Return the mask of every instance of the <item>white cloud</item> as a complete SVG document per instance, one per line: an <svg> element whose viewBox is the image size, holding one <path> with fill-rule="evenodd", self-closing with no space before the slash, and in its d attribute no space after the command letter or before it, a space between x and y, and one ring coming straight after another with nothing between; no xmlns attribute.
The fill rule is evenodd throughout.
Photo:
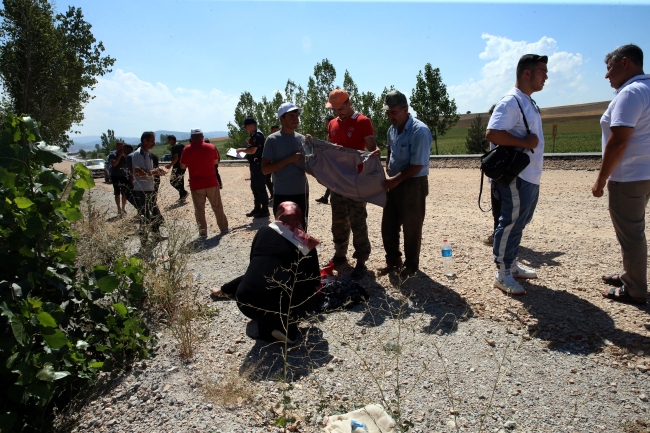
<svg viewBox="0 0 650 433"><path fill-rule="evenodd" d="M139 79L135 74L118 69L108 77L100 77L93 93L95 97L85 108L85 118L81 127L75 127L85 135L99 135L109 129L114 129L117 136L126 137L131 136L136 137L146 130L157 130L161 129L183 131L198 127L205 131L226 130L226 125L232 118L235 107L238 101L238 96L228 95L217 89L212 89L207 92L195 89L178 88L171 90L162 83L150 83Z"/></svg>
<svg viewBox="0 0 650 433"><path fill-rule="evenodd" d="M464 112L468 110L475 112L485 112L492 104L497 102L515 83L515 76L517 62L523 54L532 53L548 56L549 77L543 91L543 96L537 97L546 101L559 101L550 105L565 105L561 101L574 100L577 94L586 93L582 81L581 66L583 62L582 54L576 53L569 53L565 51L559 51L556 39L544 36L537 42L514 41L505 37L496 36L485 33L481 37L487 41L484 51L479 54L479 58L486 61L480 73L480 78L472 79L458 85L448 85L448 92L455 100L460 112Z"/></svg>

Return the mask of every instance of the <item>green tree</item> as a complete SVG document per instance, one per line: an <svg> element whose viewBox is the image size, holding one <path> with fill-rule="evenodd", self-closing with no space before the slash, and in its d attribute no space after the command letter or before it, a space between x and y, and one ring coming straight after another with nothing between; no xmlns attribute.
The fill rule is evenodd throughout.
<svg viewBox="0 0 650 433"><path fill-rule="evenodd" d="M347 70L346 70L344 74L343 87L348 93L351 104L354 109L360 110L360 105L362 96L359 92L358 88L356 84ZM363 111L362 114L369 115Z"/></svg>
<svg viewBox="0 0 650 433"><path fill-rule="evenodd" d="M412 91L412 95L410 105L417 114L417 118L423 122L428 126L432 133L435 144L436 154L438 154L438 138L442 136L457 123L460 117L454 99L450 99L445 84L443 83L439 68L433 69L430 63L426 63L424 70L424 74L420 70L416 79L416 86Z"/></svg>
<svg viewBox="0 0 650 433"><path fill-rule="evenodd" d="M101 142L101 148L107 155L110 151L115 150L118 140L115 136L114 130L107 129L107 133L102 133L100 138ZM97 150L100 151L99 147Z"/></svg>
<svg viewBox="0 0 650 433"><path fill-rule="evenodd" d="M307 88L304 99L303 112L299 129L302 133L307 133L319 138L327 138L327 129L325 123L326 117L329 113L327 108L325 108L330 91L335 88L334 81L336 78L336 71L329 59L325 59L314 67L314 75L309 78ZM299 95L296 93L296 101Z"/></svg>
<svg viewBox="0 0 650 433"><path fill-rule="evenodd" d="M244 120L250 116L254 117L257 108L257 104L249 92L243 92L240 97L240 99L235 109L234 118L235 124L229 122L227 126L228 130L228 135L231 141L232 147L240 147L245 145L248 141L249 135L243 127Z"/></svg>
<svg viewBox="0 0 650 433"><path fill-rule="evenodd" d="M82 149L80 149L78 153L81 158L85 159L87 158L87 154L86 150Z"/></svg>
<svg viewBox="0 0 650 433"><path fill-rule="evenodd" d="M109 72L115 60L109 56L102 56L104 45L96 40L91 32L91 25L85 21L81 9L70 6L66 13L55 15L52 4L46 0L3 0L2 21L0 28L0 76L11 110L17 113L29 114L40 120L41 137L50 144L60 144L67 148L70 144L68 134L73 125L78 124L84 119L83 108L94 97L89 93L96 87L97 77Z"/></svg>
<svg viewBox="0 0 650 433"><path fill-rule="evenodd" d="M486 125L483 123L481 114L478 114L473 121L470 128L468 128L468 133L466 139L466 148L468 154L483 154L487 143L485 138L486 130Z"/></svg>
<svg viewBox="0 0 650 433"><path fill-rule="evenodd" d="M168 145L167 140L168 135L166 134L160 134L159 139L159 145L163 145L167 146Z"/></svg>

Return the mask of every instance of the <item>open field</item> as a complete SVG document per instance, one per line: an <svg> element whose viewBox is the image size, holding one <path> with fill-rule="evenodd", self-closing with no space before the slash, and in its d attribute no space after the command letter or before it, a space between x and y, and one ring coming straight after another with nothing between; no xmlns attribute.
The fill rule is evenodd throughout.
<svg viewBox="0 0 650 433"><path fill-rule="evenodd" d="M609 432L642 433L650 423L650 308L616 304L601 297L600 275L620 269L620 253L608 214L606 198L594 199L590 192L595 172L551 169L543 174L539 205L520 247L520 260L539 273L539 279L524 283L527 295L511 298L492 287L493 267L491 249L482 242L492 226L491 215L479 212L476 202L479 180L475 169L431 169L420 275L401 285L394 276L377 276L371 269L384 262L380 232L381 208L368 204L368 222L372 248L368 274L360 283L370 292L369 304L322 316L301 324L303 342L289 354L290 387L280 380L283 364L280 347L245 337L246 320L232 300L210 300L207 290L241 275L247 267L252 238L270 219L253 219L243 216L252 204L247 167L226 166L220 171L225 183L221 198L233 232L217 237L214 218L209 218L209 237L201 249L192 253L190 266L198 296L195 302L216 309L190 363L182 360L167 324L153 323L159 342L158 356L111 380L89 403L70 414L77 419L76 432L128 433L145 432L226 432L249 433L276 432L282 402L290 401L290 415L301 422L298 432L322 432L322 417L363 407L367 403L381 403L382 393L393 399L401 391L401 408L414 433L478 432L483 419L483 432L576 433ZM322 241L318 252L322 263L332 255L330 207L313 202L325 189L310 178L310 233ZM167 179L162 180L159 202L168 226L178 221L193 225L192 204L179 205ZM111 186L100 183L90 192L96 205L104 209L105 225L117 224ZM441 269L439 248L443 237L452 241L457 278L446 278ZM350 275L351 265L340 266L338 276ZM135 237L127 237L132 249ZM398 340L398 324L404 339Z"/></svg>
<svg viewBox="0 0 650 433"><path fill-rule="evenodd" d="M553 153L552 124L558 125L558 134L556 139L555 148L555 153L596 152L601 151L601 131L599 122L602 114L608 106L609 101L604 102L545 108L541 108L545 142L545 153ZM466 154L465 142L467 131L477 114L481 114L484 124L487 125L488 113L463 114L457 125L438 140L439 155L454 154ZM435 147L431 153L435 153Z"/></svg>

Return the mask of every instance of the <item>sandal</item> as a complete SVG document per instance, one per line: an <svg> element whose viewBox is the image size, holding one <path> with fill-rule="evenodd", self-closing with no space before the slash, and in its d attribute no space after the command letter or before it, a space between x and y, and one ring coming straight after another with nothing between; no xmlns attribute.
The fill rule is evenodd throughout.
<svg viewBox="0 0 650 433"><path fill-rule="evenodd" d="M631 304L646 304L646 299L642 298L631 297L624 287L613 287L608 290L603 292L602 293L603 297L619 302Z"/></svg>
<svg viewBox="0 0 650 433"><path fill-rule="evenodd" d="M623 283L621 279L619 274L612 274L610 275L604 275L601 277L604 283L615 287L622 287Z"/></svg>

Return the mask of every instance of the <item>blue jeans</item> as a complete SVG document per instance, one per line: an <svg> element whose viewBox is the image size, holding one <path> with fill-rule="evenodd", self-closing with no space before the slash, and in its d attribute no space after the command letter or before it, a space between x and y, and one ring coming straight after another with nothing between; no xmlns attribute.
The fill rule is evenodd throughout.
<svg viewBox="0 0 650 433"><path fill-rule="evenodd" d="M539 185L533 184L518 177L508 187L496 183L496 191L501 199L501 208L498 226L495 231L493 249L495 263L500 270L510 269L516 261L524 228L532 219L539 197Z"/></svg>

